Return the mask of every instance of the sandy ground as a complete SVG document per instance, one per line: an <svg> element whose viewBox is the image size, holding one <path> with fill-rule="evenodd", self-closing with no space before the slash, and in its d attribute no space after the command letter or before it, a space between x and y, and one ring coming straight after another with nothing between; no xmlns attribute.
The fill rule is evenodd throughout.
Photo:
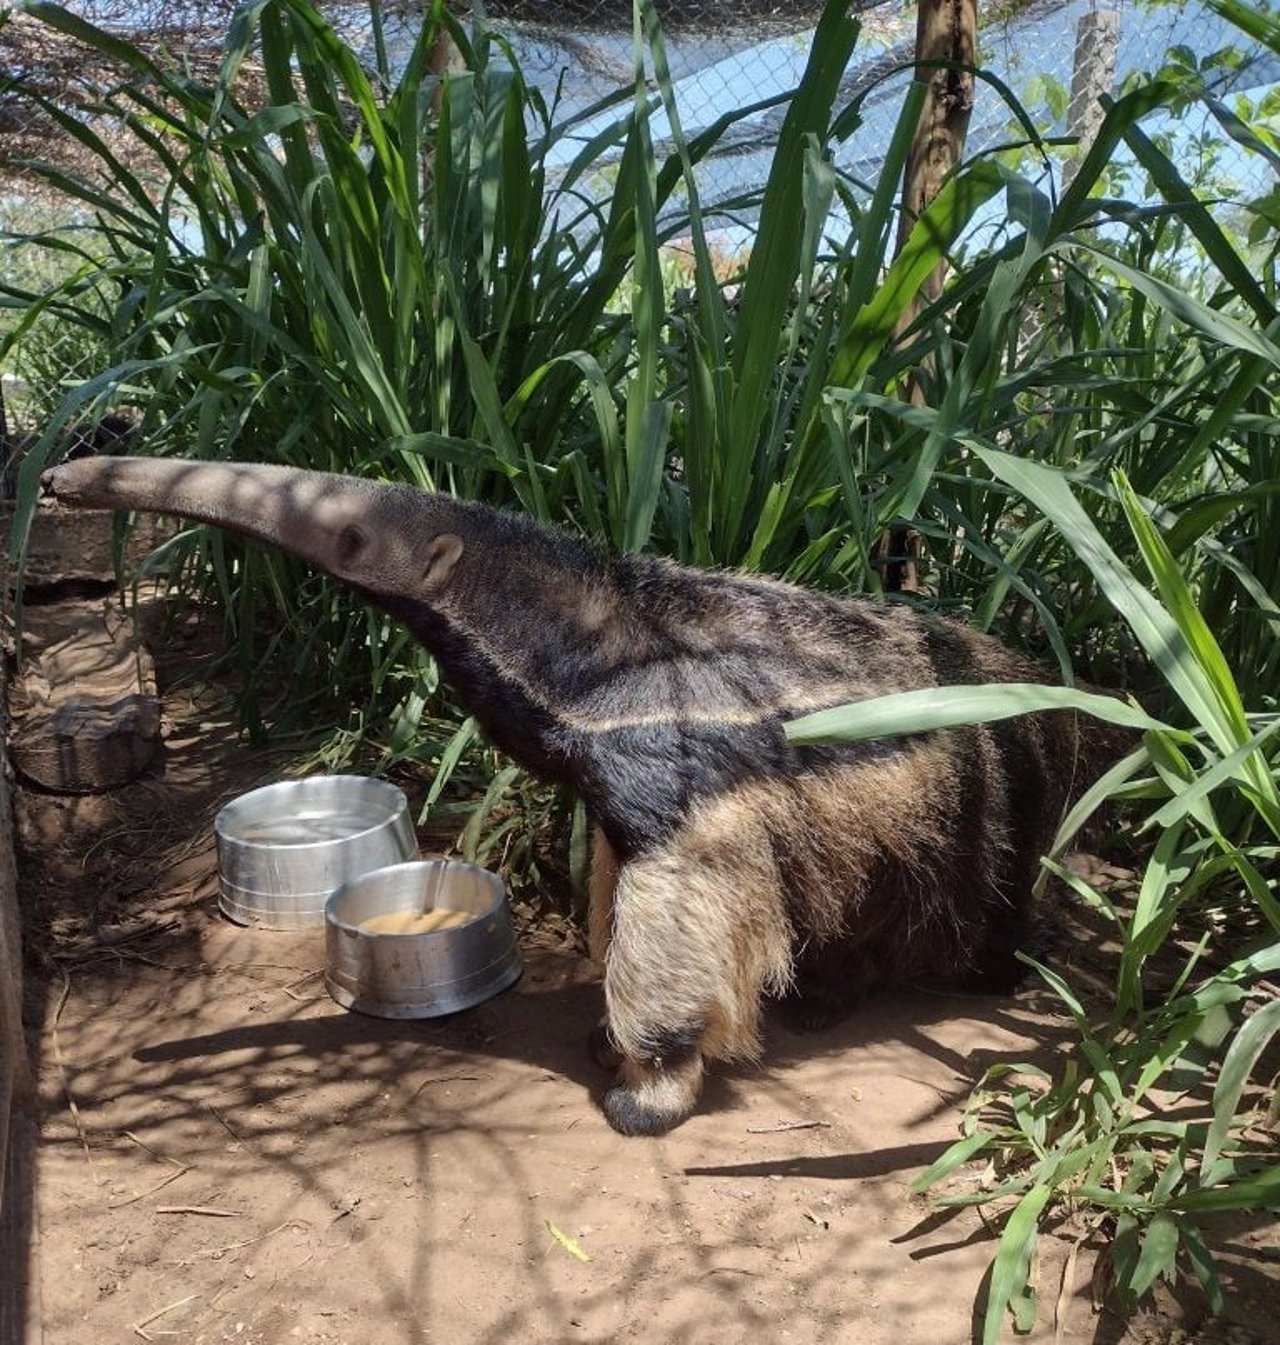
<svg viewBox="0 0 1280 1345"><path fill-rule="evenodd" d="M581 1341L962 1341L990 1247L973 1218L920 1233L930 1208L907 1192L911 1177L952 1138L965 1075L994 1049L1023 1049L1030 1037L1015 1010L976 1016L939 1001L889 1000L865 1022L814 1044L774 1032L765 1068L715 1080L702 1113L662 1141L623 1140L607 1128L594 1100L605 1082L582 1050L599 998L576 954L531 946L520 988L451 1022L392 1025L341 1012L307 976L323 958L316 940L245 932L204 921L187 955L160 946L100 974L76 973L57 1028L89 1152L64 1108L57 1068L45 1075L50 1114L41 1166L46 1338L50 1345L118 1337L159 1309L186 1299L152 1325L194 1341L276 1342Z"/></svg>
<svg viewBox="0 0 1280 1345"><path fill-rule="evenodd" d="M209 817L220 799L281 768L239 749L208 706L176 694L168 698L166 760L149 778L98 800L60 800L23 790L18 809L38 982L31 1013L39 1035L43 1132L37 1184L45 1345L144 1340L255 1345L422 1345L426 1342L840 1342L875 1345L966 1342L994 1243L976 1212L942 1215L909 1189L913 1177L955 1137L970 1083L992 1059L1050 1048L1063 1029L1038 991L1005 1002L904 993L881 998L840 1029L802 1038L773 1023L761 1066L713 1075L699 1114L662 1140L623 1139L607 1127L597 1101L608 1080L589 1059L584 1040L601 1007L596 972L564 937L526 930L523 979L500 998L449 1019L396 1024L343 1012L323 991L323 937L245 930L218 917ZM1180 1334L1198 1310L1171 1302L1130 1329L1091 1303L1089 1255L1074 1262L1066 1296L1065 1342L1276 1341L1280 1309L1273 1264L1257 1259L1265 1235L1251 1232L1229 1274L1234 1325ZM1043 1308L1032 1342L1051 1342L1067 1242L1051 1238L1040 1267Z"/></svg>

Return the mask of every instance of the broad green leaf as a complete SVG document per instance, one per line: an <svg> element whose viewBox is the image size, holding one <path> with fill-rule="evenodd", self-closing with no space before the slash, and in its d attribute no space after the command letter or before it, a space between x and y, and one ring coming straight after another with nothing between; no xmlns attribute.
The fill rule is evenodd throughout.
<svg viewBox="0 0 1280 1345"><path fill-rule="evenodd" d="M917 1192L925 1190L942 1180L967 1162L976 1154L991 1143L993 1137L985 1131L978 1131L957 1141L913 1180L912 1189Z"/></svg>
<svg viewBox="0 0 1280 1345"><path fill-rule="evenodd" d="M1197 1278L1205 1291L1210 1311L1220 1315L1225 1309L1225 1300L1216 1266L1200 1232L1192 1224L1184 1223L1181 1228L1182 1242Z"/></svg>
<svg viewBox="0 0 1280 1345"><path fill-rule="evenodd" d="M1167 727L1124 701L1070 688L1036 684L1003 684L932 687L884 696L803 716L784 725L789 742L805 743L835 740L854 741L885 736L935 731L974 723L996 721L1032 712L1070 710L1088 713L1107 721L1135 729Z"/></svg>
<svg viewBox="0 0 1280 1345"><path fill-rule="evenodd" d="M1051 1186L1038 1183L1029 1189L1010 1214L1002 1231L993 1265L983 1319L982 1345L997 1345L1005 1312L1016 1298L1021 1298L1028 1293L1031 1259L1038 1233L1040 1219L1053 1194Z"/></svg>
<svg viewBox="0 0 1280 1345"><path fill-rule="evenodd" d="M797 273L804 227L804 143L811 137L824 144L832 117L833 103L858 38L859 24L840 4L830 4L824 9L811 43L806 70L780 130L764 194L755 242L741 287L739 329L743 339L735 344L732 366L735 395L729 426L729 439L736 461L728 466L733 475L746 471L756 446L769 399L768 391L777 375L778 344L785 339L785 317ZM730 537L738 533L741 508L732 509L727 531Z"/></svg>
<svg viewBox="0 0 1280 1345"><path fill-rule="evenodd" d="M1124 131L1126 141L1150 176L1157 190L1178 210L1180 220L1186 223L1235 294L1252 308L1262 324L1270 323L1277 316L1275 308L1245 261L1231 244L1204 203L1200 201L1169 158L1135 123Z"/></svg>
<svg viewBox="0 0 1280 1345"><path fill-rule="evenodd" d="M1276 719L1251 736L1236 749L1207 769L1198 774L1165 805L1149 816L1146 826L1168 828L1195 811L1199 803L1215 790L1231 783L1252 789L1255 773L1244 771L1243 766L1259 752L1260 748L1280 731L1280 719Z"/></svg>
<svg viewBox="0 0 1280 1345"><path fill-rule="evenodd" d="M1259 1056L1280 1030L1280 1000L1273 1000L1261 1006L1247 1018L1236 1034L1221 1066L1213 1097L1213 1116L1201 1156L1201 1187L1213 1186L1221 1179L1219 1159L1233 1126L1239 1123L1238 1115L1242 1094Z"/></svg>
<svg viewBox="0 0 1280 1345"><path fill-rule="evenodd" d="M1217 740L1222 729L1217 697L1204 671L1193 657L1175 620L1141 585L1102 536L1074 496L1065 475L1049 467L975 444L973 449L998 478L1009 483L1052 519L1079 558L1085 563L1118 613L1128 622L1138 640L1200 725L1213 734L1223 752L1232 750L1236 744L1231 739Z"/></svg>
<svg viewBox="0 0 1280 1345"><path fill-rule="evenodd" d="M1246 354L1258 356L1273 367L1280 367L1280 346L1254 327L1241 320L1220 312L1199 300L1185 290L1127 264L1105 250L1078 242L1079 246L1087 249L1101 267L1112 272L1119 279L1161 306L1174 317L1213 341Z"/></svg>
<svg viewBox="0 0 1280 1345"><path fill-rule="evenodd" d="M1171 1203L1172 1208L1190 1213L1206 1213L1212 1211L1243 1210L1280 1210L1280 1165L1273 1164L1252 1174L1221 1185L1180 1193Z"/></svg>
<svg viewBox="0 0 1280 1345"><path fill-rule="evenodd" d="M417 825L422 826L427 822L432 808L436 805L466 750L478 738L478 726L473 718L467 718L456 730L446 745L430 787L418 816Z"/></svg>
<svg viewBox="0 0 1280 1345"><path fill-rule="evenodd" d="M1168 611L1172 615L1215 700L1217 712L1213 723L1203 725L1222 748L1245 740L1249 731L1245 710L1236 683L1220 647L1203 618L1177 564L1121 473L1116 482L1126 515ZM1255 750L1239 755L1238 764L1250 787L1275 816L1280 816L1280 797L1266 761ZM1198 804L1208 791L1193 792L1187 809Z"/></svg>
<svg viewBox="0 0 1280 1345"><path fill-rule="evenodd" d="M1158 1277L1173 1278L1179 1242L1179 1224L1173 1215L1159 1210L1150 1220L1141 1235L1141 1247L1136 1266L1127 1287L1137 1298L1142 1298Z"/></svg>

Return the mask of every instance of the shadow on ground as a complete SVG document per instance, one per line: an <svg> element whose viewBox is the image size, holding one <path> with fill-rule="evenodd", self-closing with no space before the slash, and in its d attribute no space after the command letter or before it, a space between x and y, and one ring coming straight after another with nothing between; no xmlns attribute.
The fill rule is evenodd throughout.
<svg viewBox="0 0 1280 1345"><path fill-rule="evenodd" d="M209 703L169 690L170 733L163 770L104 801L22 799L27 898L41 992L28 1007L40 1050L43 1141L39 1166L47 1345L141 1337L264 1345L424 1345L428 1342L799 1341L879 1345L968 1341L993 1242L973 1210L941 1215L909 1189L912 1179L954 1139L968 1086L996 1058L1043 1058L1063 1037L1050 1000L1039 991L997 1001L905 991L880 997L833 1031L800 1037L772 1020L761 1065L713 1073L698 1114L663 1140L626 1140L607 1129L597 1101L608 1081L584 1050L601 1002L594 971L571 945L543 931L525 932L523 980L500 998L449 1019L399 1024L343 1012L323 992L323 937L238 929L219 919L209 822L220 801L278 772L280 762L244 751ZM1119 1341L1124 1325L1091 1311L1086 1256L1079 1259L1063 1341ZM1066 1249L1049 1240L1042 1270L1053 1302ZM1241 1270L1241 1300L1265 1294L1266 1276ZM1054 1338L1047 1319L1029 1340Z"/></svg>

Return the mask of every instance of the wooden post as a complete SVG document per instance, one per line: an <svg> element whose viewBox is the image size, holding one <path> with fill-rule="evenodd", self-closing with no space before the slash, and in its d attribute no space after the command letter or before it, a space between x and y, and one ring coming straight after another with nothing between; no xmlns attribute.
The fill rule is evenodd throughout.
<svg viewBox="0 0 1280 1345"><path fill-rule="evenodd" d="M1102 7L1088 11L1078 20L1070 103L1067 116L1067 131L1079 141L1076 154L1066 161L1063 170L1063 186L1068 187L1078 170L1081 159L1093 142L1103 118L1101 95L1110 92L1113 84L1120 23L1119 11Z"/></svg>
<svg viewBox="0 0 1280 1345"><path fill-rule="evenodd" d="M919 69L917 79L928 83L928 92L905 165L897 248L900 252L916 220L934 199L944 181L962 159L973 104L974 82L971 70L954 68ZM976 0L919 0L915 61L947 61L972 66L975 60L977 13ZM940 296L946 271L944 262L928 277L912 310L904 314L899 330L910 324L921 307Z"/></svg>
<svg viewBox="0 0 1280 1345"><path fill-rule="evenodd" d="M8 1149L15 1133L10 1121L31 1105L34 1093L34 1083L27 1052L22 1017L22 972L16 871L13 854L13 829L8 764L7 730L0 725L0 1211L4 1208ZM5 675L0 668L0 699L5 696Z"/></svg>
<svg viewBox="0 0 1280 1345"><path fill-rule="evenodd" d="M438 115L443 94L445 78L466 68L444 18L443 11L438 14L438 25L428 60L428 70L440 80L432 99L434 109Z"/></svg>
<svg viewBox="0 0 1280 1345"><path fill-rule="evenodd" d="M970 69L952 67L918 68L916 78L929 86L905 165L896 251L901 251L915 223L962 158L973 106L974 80ZM976 48L977 0L919 0L915 57L917 62L947 61L970 67L974 64ZM919 586L920 535L905 523L893 526L877 548L885 591L916 592ZM894 335L897 340L925 306L941 295L946 273L946 262L939 262L898 319ZM913 404L922 405L925 397L917 374L910 375L905 394Z"/></svg>

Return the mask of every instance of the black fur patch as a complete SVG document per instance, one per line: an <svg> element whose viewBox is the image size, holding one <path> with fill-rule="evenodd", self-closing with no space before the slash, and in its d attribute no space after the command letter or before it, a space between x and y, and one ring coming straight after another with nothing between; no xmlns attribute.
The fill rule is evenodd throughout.
<svg viewBox="0 0 1280 1345"><path fill-rule="evenodd" d="M644 1038L643 1049L648 1058L647 1063L655 1068L674 1069L688 1063L699 1054L699 1046L704 1030L702 1024L688 1024L683 1026L657 1030Z"/></svg>
<svg viewBox="0 0 1280 1345"><path fill-rule="evenodd" d="M390 600L370 597L405 626L437 659L450 683L464 692L467 709L482 723L491 741L529 770L561 783L570 782L569 767L574 755L569 733L561 721L530 697L520 685L506 676L475 645L444 616L418 599Z"/></svg>
<svg viewBox="0 0 1280 1345"><path fill-rule="evenodd" d="M612 1127L623 1135L637 1137L642 1136L651 1137L666 1134L684 1119L683 1114L670 1114L641 1106L632 1092L620 1085L607 1091L603 1100L603 1108Z"/></svg>
<svg viewBox="0 0 1280 1345"><path fill-rule="evenodd" d="M593 1060L602 1068L611 1072L616 1070L622 1062L623 1057L609 1030L607 1023L601 1022L594 1027L588 1037L588 1050Z"/></svg>
<svg viewBox="0 0 1280 1345"><path fill-rule="evenodd" d="M617 854L622 860L652 849L676 833L696 803L718 797L752 781L782 779L803 773L815 775L845 759L862 758L899 749L876 743L822 746L788 744L780 719L754 724L693 723L648 725L605 732L579 741L582 758L574 772L577 788Z"/></svg>

